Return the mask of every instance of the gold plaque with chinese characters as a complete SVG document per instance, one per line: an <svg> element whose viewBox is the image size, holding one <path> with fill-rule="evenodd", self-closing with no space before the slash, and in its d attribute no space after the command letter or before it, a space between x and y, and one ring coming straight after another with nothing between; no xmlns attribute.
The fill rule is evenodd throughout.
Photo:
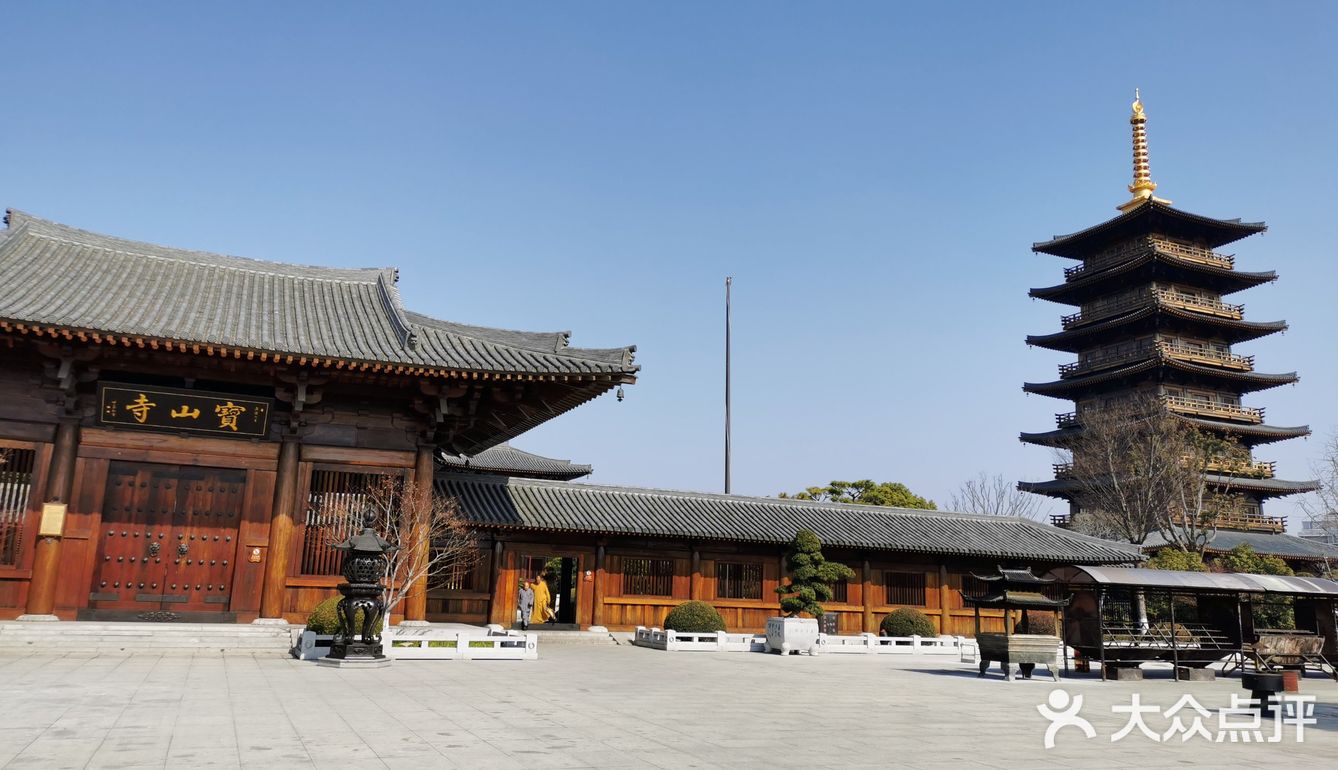
<svg viewBox="0 0 1338 770"><path fill-rule="evenodd" d="M248 438L265 438L273 399L156 386L148 387L111 383L99 383L99 424L117 427L161 431L176 431Z"/></svg>

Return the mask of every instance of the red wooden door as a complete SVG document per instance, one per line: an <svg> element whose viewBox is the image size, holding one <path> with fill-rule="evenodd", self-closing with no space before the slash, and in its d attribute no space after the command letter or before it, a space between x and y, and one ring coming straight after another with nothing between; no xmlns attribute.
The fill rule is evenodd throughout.
<svg viewBox="0 0 1338 770"><path fill-rule="evenodd" d="M178 491L175 466L112 462L109 468L90 604L95 609L152 611L161 609L167 570L167 544Z"/></svg>
<svg viewBox="0 0 1338 770"><path fill-rule="evenodd" d="M100 611L221 613L228 610L234 557L245 489L245 471L142 463L112 462L109 473L89 608Z"/></svg>
<svg viewBox="0 0 1338 770"><path fill-rule="evenodd" d="M174 611L223 611L228 609L236 548L246 482L246 471L191 467L182 467L179 473L179 493L170 542L164 546L172 549L171 560L166 579Z"/></svg>

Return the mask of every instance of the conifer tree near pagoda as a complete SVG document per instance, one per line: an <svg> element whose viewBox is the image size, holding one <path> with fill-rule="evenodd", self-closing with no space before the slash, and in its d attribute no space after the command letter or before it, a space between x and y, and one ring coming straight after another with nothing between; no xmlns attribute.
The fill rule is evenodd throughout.
<svg viewBox="0 0 1338 770"><path fill-rule="evenodd" d="M833 594L831 586L834 582L851 580L855 575L854 571L846 565L836 562L827 562L821 551L822 543L816 534L808 530L800 530L791 542L786 555L786 565L790 580L790 584L778 586L775 591L783 596L780 601L781 611L791 618L804 612L816 618L825 614L820 602L832 600Z"/></svg>

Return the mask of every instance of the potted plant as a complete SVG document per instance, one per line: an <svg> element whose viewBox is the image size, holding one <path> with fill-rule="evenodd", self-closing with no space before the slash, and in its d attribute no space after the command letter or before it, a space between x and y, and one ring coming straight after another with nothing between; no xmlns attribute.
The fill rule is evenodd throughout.
<svg viewBox="0 0 1338 770"><path fill-rule="evenodd" d="M822 543L816 534L808 530L799 530L791 542L786 555L786 565L790 583L778 586L775 591L781 595L780 605L784 616L770 618L767 623L766 644L768 650L785 654L792 652L806 651L812 654L817 650L819 633L818 620L825 612L820 602L832 600L832 582L851 580L855 572L845 565L827 561L821 552ZM799 617L803 613L810 617Z"/></svg>

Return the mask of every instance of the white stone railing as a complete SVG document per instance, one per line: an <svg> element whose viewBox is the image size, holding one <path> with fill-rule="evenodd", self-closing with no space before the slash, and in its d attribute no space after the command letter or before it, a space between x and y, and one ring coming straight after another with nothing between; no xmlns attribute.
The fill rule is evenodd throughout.
<svg viewBox="0 0 1338 770"><path fill-rule="evenodd" d="M393 627L383 632L383 651L389 658L409 660L537 660L537 634L500 630L493 628L472 631L426 626L409 628ZM295 641L292 654L303 661L322 658L329 654L333 636L319 635L311 631L302 631Z"/></svg>
<svg viewBox="0 0 1338 770"><path fill-rule="evenodd" d="M819 635L818 650L819 654L892 654L914 656L950 656L966 662L975 661L976 645L973 639L960 636L911 637L881 637L869 632L857 635ZM686 633L656 628L637 627L633 640L634 645L670 651L737 652L765 652L765 635L721 632Z"/></svg>
<svg viewBox="0 0 1338 770"><path fill-rule="evenodd" d="M736 652L765 651L766 635L722 632L682 632L637 626L633 640L634 645L669 651L697 651Z"/></svg>

